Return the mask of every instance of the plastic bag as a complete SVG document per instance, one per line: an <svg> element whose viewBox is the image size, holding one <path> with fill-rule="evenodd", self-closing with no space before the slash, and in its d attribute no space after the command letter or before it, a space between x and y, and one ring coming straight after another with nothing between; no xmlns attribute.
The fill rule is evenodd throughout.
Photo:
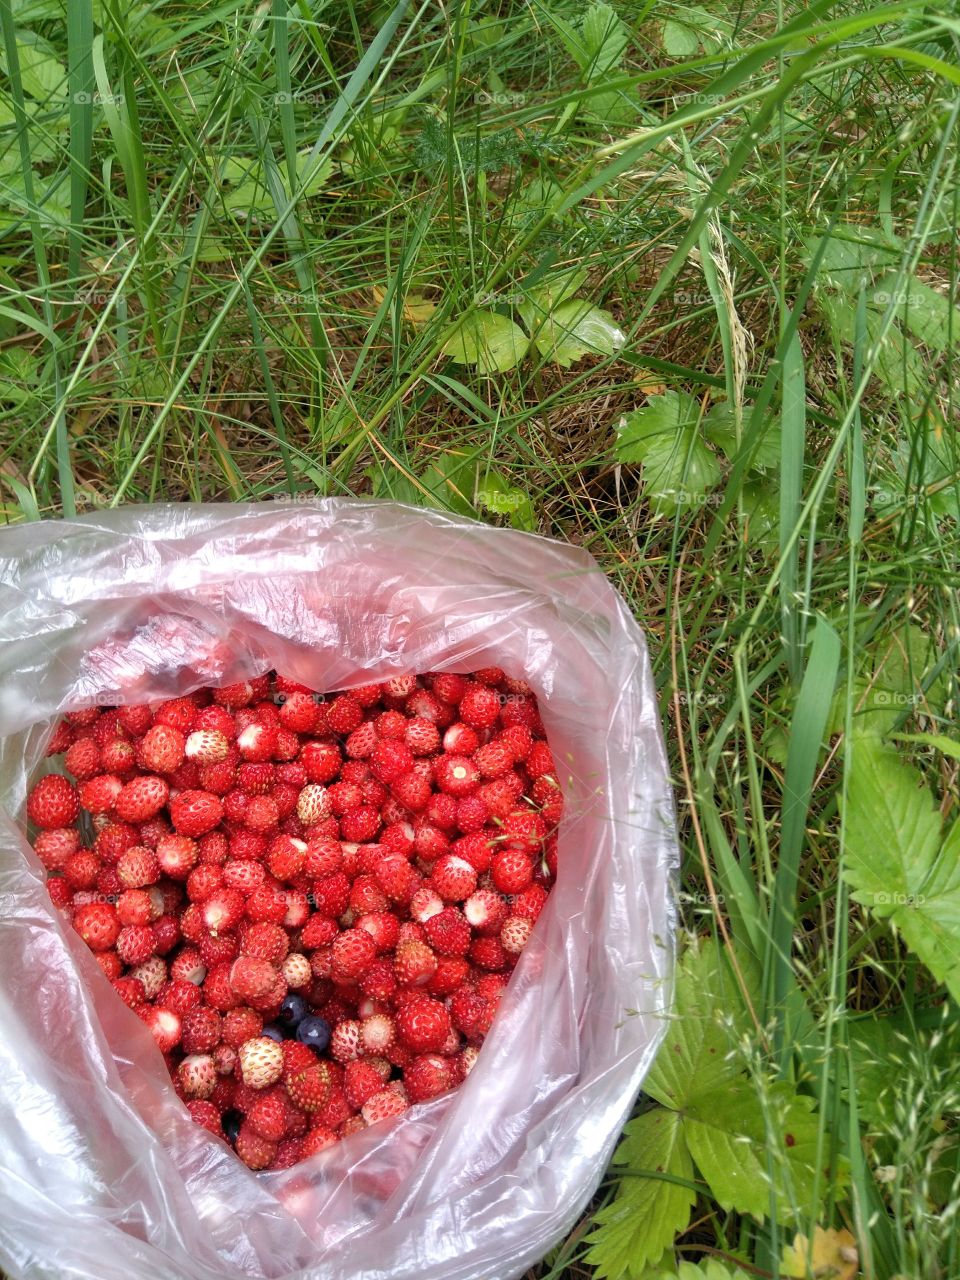
<svg viewBox="0 0 960 1280"><path fill-rule="evenodd" d="M150 1280L299 1276L328 1280L493 1280L522 1273L569 1230L597 1185L664 1027L672 958L671 880L676 861L674 817L651 674L642 633L589 554L542 538L400 505L332 500L271 504L131 507L73 520L22 525L4 533L0 547L0 895L1 1256L12 1277L43 1275ZM41 866L22 834L23 804L58 712L162 698L276 669L321 690L337 689L412 671L467 671L498 664L534 686L566 796L557 884L524 952L476 1067L460 1089L352 1137L288 1171L254 1175L220 1141L190 1121L145 1025L117 999L91 954L48 900Z"/></svg>

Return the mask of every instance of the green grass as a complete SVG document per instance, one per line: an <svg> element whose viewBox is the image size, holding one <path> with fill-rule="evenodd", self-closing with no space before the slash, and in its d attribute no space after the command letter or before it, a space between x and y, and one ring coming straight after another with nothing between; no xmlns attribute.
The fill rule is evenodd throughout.
<svg viewBox="0 0 960 1280"><path fill-rule="evenodd" d="M681 6L620 0L610 10L569 0L433 5L284 0L122 4L119 0L0 0L3 85L0 106L0 508L9 523L139 501L281 499L298 494L378 496L443 507L575 542L595 554L649 633L678 794L684 855L680 904L685 930L731 942L752 1031L742 1064L763 1117L781 1085L810 1100L816 1128L816 1183L779 1218L731 1209L698 1176L691 1218L662 1262L743 1262L747 1275L783 1275L783 1247L816 1225L850 1230L865 1277L958 1280L958 1093L935 1045L950 989L848 885L846 798L860 734L956 733L958 495L955 383L960 12L958 4ZM564 365L533 346L515 367L489 374L444 355L454 324L494 311L517 322L535 289L581 268L580 298L607 311L626 342ZM586 1241L595 1211L651 1170L614 1168L585 1220L538 1270L539 1277L649 1274L607 1267ZM957 806L957 759L924 742L899 742L947 815Z"/></svg>

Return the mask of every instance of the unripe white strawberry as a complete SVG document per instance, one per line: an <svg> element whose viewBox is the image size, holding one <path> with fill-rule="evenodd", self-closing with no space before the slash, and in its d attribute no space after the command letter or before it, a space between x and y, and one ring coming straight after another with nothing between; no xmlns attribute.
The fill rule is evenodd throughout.
<svg viewBox="0 0 960 1280"><path fill-rule="evenodd" d="M365 1019L361 1024L360 1035L364 1051L369 1054L376 1056L383 1054L395 1041L396 1035L393 1019L382 1013L377 1013Z"/></svg>
<svg viewBox="0 0 960 1280"><path fill-rule="evenodd" d="M178 1078L184 1093L191 1098L208 1099L212 1093L217 1083L218 1075L214 1060L209 1054L191 1054L184 1058L178 1068Z"/></svg>
<svg viewBox="0 0 960 1280"><path fill-rule="evenodd" d="M129 976L140 980L143 984L147 1001L152 1001L167 979L168 973L166 962L159 956L155 955L129 971Z"/></svg>
<svg viewBox="0 0 960 1280"><path fill-rule="evenodd" d="M360 1022L350 1019L340 1022L334 1029L330 1040L329 1051L330 1055L334 1060L343 1064L356 1059L360 1057Z"/></svg>
<svg viewBox="0 0 960 1280"><path fill-rule="evenodd" d="M225 759L229 752L229 743L227 738L221 731L212 729L206 729L193 732L186 738L185 751L186 758L200 765L217 763Z"/></svg>
<svg viewBox="0 0 960 1280"><path fill-rule="evenodd" d="M297 989L312 983L313 975L310 961L304 954L292 953L285 958L282 965L282 975L291 989Z"/></svg>
<svg viewBox="0 0 960 1280"><path fill-rule="evenodd" d="M327 790L322 784L311 783L303 787L298 798L297 807L297 815L300 821L306 827L312 826L331 816L332 810Z"/></svg>
<svg viewBox="0 0 960 1280"><path fill-rule="evenodd" d="M281 1045L270 1037L262 1036L247 1041L242 1044L239 1051L240 1067L244 1083L255 1089L264 1089L275 1083L282 1076L284 1059Z"/></svg>
<svg viewBox="0 0 960 1280"><path fill-rule="evenodd" d="M500 940L504 950L512 954L520 954L529 940L532 929L532 922L524 918L512 916L505 921L500 934Z"/></svg>

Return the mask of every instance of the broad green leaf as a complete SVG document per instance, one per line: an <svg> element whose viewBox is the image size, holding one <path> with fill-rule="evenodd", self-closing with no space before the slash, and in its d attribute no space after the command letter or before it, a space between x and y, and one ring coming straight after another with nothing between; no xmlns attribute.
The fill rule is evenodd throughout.
<svg viewBox="0 0 960 1280"><path fill-rule="evenodd" d="M477 501L482 508L499 515L507 515L513 527L524 530L531 531L536 528L536 521L532 502L528 494L522 489L510 486L506 480L497 472L488 472L477 490Z"/></svg>
<svg viewBox="0 0 960 1280"><path fill-rule="evenodd" d="M490 310L480 310L467 317L448 338L442 350L457 363L476 365L482 373L503 372L514 367L525 357L530 341L517 324L508 318Z"/></svg>
<svg viewBox="0 0 960 1280"><path fill-rule="evenodd" d="M939 734L921 733L899 733L890 735L897 741L914 742L933 747L941 753L955 759L960 759L960 741Z"/></svg>
<svg viewBox="0 0 960 1280"><path fill-rule="evenodd" d="M700 50L700 40L696 31L685 23L671 19L663 23L662 40L664 50L671 58L681 58L693 56Z"/></svg>
<svg viewBox="0 0 960 1280"><path fill-rule="evenodd" d="M544 320L552 309L573 296L584 285L588 274L586 268L575 268L550 276L542 283L529 289L518 309L531 331Z"/></svg>
<svg viewBox="0 0 960 1280"><path fill-rule="evenodd" d="M223 202L226 208L235 212L244 213L254 210L271 211L274 207L260 162L255 160L232 158L224 164L223 181L228 184L223 193ZM332 160L323 161L307 180L307 168L309 161L310 149L306 148L298 153L297 162L298 185L306 183L302 193L304 197L317 193L324 185L332 170L333 164ZM280 176L284 190L288 198L291 194L285 168L280 170Z"/></svg>
<svg viewBox="0 0 960 1280"><path fill-rule="evenodd" d="M630 1175L622 1179L615 1199L595 1214L596 1229L585 1239L592 1246L585 1258L601 1280L635 1280L649 1262L659 1259L678 1233L686 1228L696 1196L692 1187L662 1178L642 1177L644 1171L666 1174L690 1184L693 1178L693 1166L683 1138L683 1119L679 1114L657 1107L629 1122L614 1157L617 1166L630 1166Z"/></svg>
<svg viewBox="0 0 960 1280"><path fill-rule="evenodd" d="M751 1023L729 952L709 940L686 948L677 973L673 1008L667 1033L644 1085L644 1092L666 1106L682 1110L691 1099L720 1091L741 1073L742 1066L734 1055L737 1040ZM759 1006L759 985L755 971L744 957L737 959L755 1011Z"/></svg>
<svg viewBox="0 0 960 1280"><path fill-rule="evenodd" d="M778 496L766 480L748 480L742 487L741 493L745 520L745 537L748 545L770 553L775 552L779 545L779 521L780 517Z"/></svg>
<svg viewBox="0 0 960 1280"><path fill-rule="evenodd" d="M432 505L464 515L475 515L473 500L476 467L475 456L452 451L439 455L427 468L420 477L433 499ZM430 500L421 495L421 502Z"/></svg>
<svg viewBox="0 0 960 1280"><path fill-rule="evenodd" d="M704 418L704 431L708 439L719 448L732 460L737 456L740 447L737 442L735 413L731 404L725 400L714 404ZM752 456L751 468L763 470L780 466L780 424L778 419L771 415Z"/></svg>
<svg viewBox="0 0 960 1280"><path fill-rule="evenodd" d="M787 1082L771 1082L758 1086L765 1093L761 1103L757 1083L744 1076L704 1095L686 1107L683 1130L695 1163L722 1208L750 1214L761 1221L769 1214L771 1203L770 1188L774 1186L778 1220L787 1220L798 1207L807 1208L813 1191L818 1127L812 1099L798 1095Z"/></svg>
<svg viewBox="0 0 960 1280"><path fill-rule="evenodd" d="M625 343L625 336L610 313L582 299L571 299L558 305L542 319L538 320L535 307L522 303L518 309L531 334L531 341L542 356L565 367L589 354L615 355Z"/></svg>
<svg viewBox="0 0 960 1280"><path fill-rule="evenodd" d="M854 899L868 906L878 918L888 918L908 945L938 981L946 984L955 998L960 998L960 826L955 822L941 848L939 813L918 772L873 738L862 738L855 744L845 807L846 851L844 874L854 891Z"/></svg>
<svg viewBox="0 0 960 1280"><path fill-rule="evenodd" d="M941 711L946 692L946 681L942 675L930 683L929 678L940 657L936 644L931 637L911 622L894 633L884 647L879 661L870 675L860 676L853 684L853 732L857 737L866 734L885 736L911 708L924 709L936 714ZM846 690L842 687L837 691L827 729L829 736L844 731ZM929 687L923 693L923 686L928 683Z"/></svg>
<svg viewBox="0 0 960 1280"><path fill-rule="evenodd" d="M629 41L629 30L611 6L602 0L598 0L586 12L579 30L579 40L567 47L588 81L593 82L608 73L619 64Z"/></svg>
<svg viewBox="0 0 960 1280"><path fill-rule="evenodd" d="M620 421L615 449L616 460L620 463L643 462L643 487L652 499L657 514L672 514L678 507L703 505L707 500L707 494L719 481L721 473L716 456L704 441L699 424L700 409L698 403L685 393L668 391L651 399L646 406L624 416Z"/></svg>
<svg viewBox="0 0 960 1280"><path fill-rule="evenodd" d="M911 401L920 399L928 388L929 382L927 369L918 350L895 322L891 324L881 338L882 315L876 310L868 310L866 317L868 348L863 354L865 360L869 356L873 373L894 396L899 395ZM815 294L816 304L824 316L836 340L841 344L850 345L857 330L856 306L836 294L820 289Z"/></svg>
<svg viewBox="0 0 960 1280"><path fill-rule="evenodd" d="M708 1259L698 1264L686 1261L680 1263L674 1270L658 1269L650 1271L643 1280L752 1280L747 1272L738 1267L731 1268L715 1259Z"/></svg>
<svg viewBox="0 0 960 1280"><path fill-rule="evenodd" d="M943 353L960 339L960 309L953 306L948 298L912 275L898 285L896 273L892 272L882 278L868 296L868 304L882 312L893 302L899 322L919 341L934 351Z"/></svg>
<svg viewBox="0 0 960 1280"><path fill-rule="evenodd" d="M38 102L53 105L67 102L67 73L52 44L29 29L19 29L16 34L17 46L23 91ZM6 52L2 51L0 55L0 64L9 75Z"/></svg>
<svg viewBox="0 0 960 1280"><path fill-rule="evenodd" d="M424 496L421 490L405 475L394 467L390 467L374 464L367 468L365 473L371 484L371 490L374 497L388 499L413 505L424 505Z"/></svg>
<svg viewBox="0 0 960 1280"><path fill-rule="evenodd" d="M891 241L878 229L855 226L842 226L834 229L830 236L808 235L804 241L804 261L810 265L823 241L827 241L817 272L829 286L842 292L855 300L862 286L869 288L877 276L895 265L902 252L901 243Z"/></svg>

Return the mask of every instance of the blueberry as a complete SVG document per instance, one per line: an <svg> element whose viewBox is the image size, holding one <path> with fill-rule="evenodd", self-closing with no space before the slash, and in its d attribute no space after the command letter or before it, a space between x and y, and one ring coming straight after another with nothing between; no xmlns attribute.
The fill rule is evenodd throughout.
<svg viewBox="0 0 960 1280"><path fill-rule="evenodd" d="M229 1142L235 1143L243 1120L242 1114L236 1110L228 1110L223 1114L222 1121L222 1126L225 1136Z"/></svg>
<svg viewBox="0 0 960 1280"><path fill-rule="evenodd" d="M276 1023L272 1023L263 1027L262 1035L281 1043L285 1038L283 1028Z"/></svg>
<svg viewBox="0 0 960 1280"><path fill-rule="evenodd" d="M297 1040L320 1052L326 1049L330 1041L331 1031L330 1024L323 1018L311 1015L303 1018L297 1028Z"/></svg>
<svg viewBox="0 0 960 1280"><path fill-rule="evenodd" d="M285 1028L295 1028L306 1015L308 1006L304 998L297 994L293 993L287 995L282 1004L277 1021Z"/></svg>

